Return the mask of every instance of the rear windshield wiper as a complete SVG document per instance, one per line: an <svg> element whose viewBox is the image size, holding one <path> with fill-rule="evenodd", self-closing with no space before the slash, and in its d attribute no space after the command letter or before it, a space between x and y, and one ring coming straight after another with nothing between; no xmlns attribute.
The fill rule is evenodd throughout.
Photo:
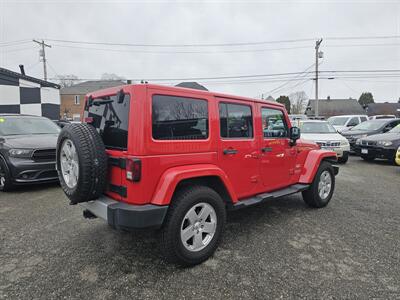
<svg viewBox="0 0 400 300"><path fill-rule="evenodd" d="M99 106L105 104L111 103L115 101L112 99L103 99L99 98L101 99L96 99L92 101L92 105Z"/></svg>

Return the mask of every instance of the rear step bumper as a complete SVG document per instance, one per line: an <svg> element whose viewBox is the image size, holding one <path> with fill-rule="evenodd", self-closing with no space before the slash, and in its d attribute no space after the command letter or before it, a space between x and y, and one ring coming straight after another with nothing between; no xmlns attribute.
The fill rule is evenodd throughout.
<svg viewBox="0 0 400 300"><path fill-rule="evenodd" d="M148 204L144 205L133 205L116 201L104 195L96 200L79 204L94 215L107 221L110 226L117 229L129 229L152 228L157 228L161 227L167 212L169 206L160 206Z"/></svg>

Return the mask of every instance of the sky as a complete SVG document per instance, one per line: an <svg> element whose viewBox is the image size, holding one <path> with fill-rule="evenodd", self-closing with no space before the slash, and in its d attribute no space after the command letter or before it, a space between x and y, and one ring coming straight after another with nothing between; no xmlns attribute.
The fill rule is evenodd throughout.
<svg viewBox="0 0 400 300"><path fill-rule="evenodd" d="M173 84L183 81L170 79L223 77L308 72L315 70L315 42L317 38L323 38L320 48L324 56L319 61L319 70L325 71L399 70L391 73L321 73L319 83L319 98L359 98L362 92L372 92L376 102L398 102L400 94L400 1L203 1L21 1L0 0L0 66L19 72L18 64L24 64L27 75L43 78L43 68L39 60L39 47L31 39L43 39L53 47L45 49L48 62L48 76L52 82L58 75L73 74L83 79L99 79L103 73L113 73L128 79L156 81L152 79L166 79L163 84ZM213 91L252 97L287 95L302 90L311 98L315 98L315 81L311 72L292 75L196 80ZM264 44L236 45L242 43L258 43ZM97 44L85 44L76 42L101 43ZM180 47L164 47L172 44Z"/></svg>

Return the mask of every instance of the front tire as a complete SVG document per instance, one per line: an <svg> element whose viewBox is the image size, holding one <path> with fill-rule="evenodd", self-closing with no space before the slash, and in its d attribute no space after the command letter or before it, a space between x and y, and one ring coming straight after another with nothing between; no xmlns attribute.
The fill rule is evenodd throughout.
<svg viewBox="0 0 400 300"><path fill-rule="evenodd" d="M343 164L347 163L349 157L349 153L348 152L344 152L342 156L343 157L338 158L338 162L341 164Z"/></svg>
<svg viewBox="0 0 400 300"><path fill-rule="evenodd" d="M310 188L302 193L304 202L311 207L316 208L321 208L326 206L332 198L335 186L335 180L334 171L332 165L328 162L322 161L311 185Z"/></svg>
<svg viewBox="0 0 400 300"><path fill-rule="evenodd" d="M161 233L161 246L162 252L167 261L178 264L185 267L199 264L208 259L214 252L218 246L220 240L225 226L226 214L225 205L219 194L209 187L203 186L191 186L182 189L175 195L166 217Z"/></svg>
<svg viewBox="0 0 400 300"><path fill-rule="evenodd" d="M11 174L8 167L6 163L3 159L4 158L0 157L0 191L5 192L11 191L14 187L11 180Z"/></svg>

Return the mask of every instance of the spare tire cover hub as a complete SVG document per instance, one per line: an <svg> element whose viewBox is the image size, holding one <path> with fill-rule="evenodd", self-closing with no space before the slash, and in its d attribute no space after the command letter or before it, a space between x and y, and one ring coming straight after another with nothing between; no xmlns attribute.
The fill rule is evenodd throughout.
<svg viewBox="0 0 400 300"><path fill-rule="evenodd" d="M66 139L63 143L61 149L61 153L60 160L61 170L63 178L66 184L69 188L73 188L77 185L79 177L79 162L77 152L74 144L70 139Z"/></svg>

